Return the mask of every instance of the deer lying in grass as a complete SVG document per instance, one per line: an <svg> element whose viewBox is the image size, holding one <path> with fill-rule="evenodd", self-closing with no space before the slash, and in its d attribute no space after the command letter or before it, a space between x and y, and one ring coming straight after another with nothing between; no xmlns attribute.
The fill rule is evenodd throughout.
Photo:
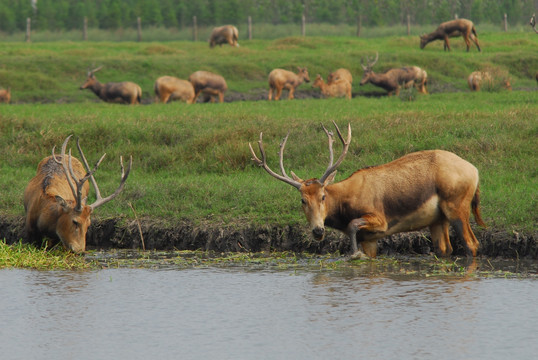
<svg viewBox="0 0 538 360"><path fill-rule="evenodd" d="M335 80L330 84L325 83L320 74L317 74L316 78L312 86L314 88L319 87L322 93L326 97L341 97L345 96L347 99L351 99L352 96L351 91L351 85L348 80L339 78Z"/></svg>
<svg viewBox="0 0 538 360"><path fill-rule="evenodd" d="M416 66L404 67L395 69L391 69L384 73L380 74L375 73L372 69L378 60L378 53L376 53L376 58L372 61L366 59L366 66L361 61L361 66L364 71L363 77L360 83L361 86L369 83L384 89L388 92L388 96L391 96L392 94L399 95L400 87L408 88L414 85L420 93L427 94L426 86L427 78L427 72Z"/></svg>
<svg viewBox="0 0 538 360"><path fill-rule="evenodd" d="M212 49L215 45L223 46L221 45L228 43L230 46L239 47L238 40L238 30L235 26L231 25L226 25L214 28L210 36L209 44Z"/></svg>
<svg viewBox="0 0 538 360"><path fill-rule="evenodd" d="M329 85L339 79L343 79L347 80L352 86L353 82L353 78L351 73L348 69L342 68L340 68L335 71L329 74L327 78L327 82Z"/></svg>
<svg viewBox="0 0 538 360"><path fill-rule="evenodd" d="M0 103L6 103L6 104L10 103L11 97L11 88L9 87L6 89L0 89Z"/></svg>
<svg viewBox="0 0 538 360"><path fill-rule="evenodd" d="M154 89L156 96L156 102L168 103L168 101L177 100L183 101L188 104L192 104L194 100L195 95L193 85L189 81L170 76L162 76L157 79L154 85Z"/></svg>
<svg viewBox="0 0 538 360"><path fill-rule="evenodd" d="M140 104L142 93L140 86L132 82L127 81L121 82L110 82L103 84L97 80L94 74L103 68L101 66L93 70L88 69L86 82L80 87L81 90L88 88L94 92L100 99L106 102L129 104Z"/></svg>
<svg viewBox="0 0 538 360"><path fill-rule="evenodd" d="M210 101L214 103L214 97L218 97L220 103L224 102L224 94L227 90L227 85L225 79L220 75L207 71L198 71L191 74L188 79L192 85L194 89L194 96L193 103L195 103L200 94L204 94L204 102Z"/></svg>
<svg viewBox="0 0 538 360"><path fill-rule="evenodd" d="M348 124L348 133L346 141L335 123L337 133L343 146L343 150L337 161L333 165L333 133L322 127L329 138L329 164L322 178L303 180L291 172L292 177L287 176L283 163L283 153L289 133L280 144L279 159L281 175L276 173L268 166L261 133L258 143L261 159L256 154L249 143L253 161L275 178L293 186L300 191L303 211L310 225L313 237L319 241L324 238L326 226L339 230L348 235L353 253L352 257L358 257L362 255L357 246L358 240L367 256L373 257L377 256L377 240L395 233L413 231L429 227L432 240L441 255L449 255L452 251L449 235L449 226L452 225L457 234L463 239L471 255L476 256L479 244L470 226L469 220L471 209L478 224L485 227L480 215L479 202L479 180L478 171L473 165L454 154L443 150L434 150L414 152L386 164L360 169L344 180L333 184L337 168L347 154L351 139L351 128Z"/></svg>
<svg viewBox="0 0 538 360"><path fill-rule="evenodd" d="M442 23L433 33L420 36L420 48L423 49L429 43L436 40L444 40L444 50L450 50L449 39L451 37L455 37L462 36L466 44L467 51L469 51L471 44L471 40L474 42L479 51L482 51L478 42L476 30L472 21L465 19L457 19Z"/></svg>
<svg viewBox="0 0 538 360"><path fill-rule="evenodd" d="M304 82L310 82L308 71L306 67L302 68L298 66L298 73L296 74L290 71L285 70L281 69L275 69L270 72L268 79L270 89L268 96L268 100L272 100L273 96L273 92L276 92L274 99L279 101L283 89L289 90L288 100L294 99L294 94L295 90L298 86Z"/></svg>
<svg viewBox="0 0 538 360"><path fill-rule="evenodd" d="M116 191L106 198L102 197L93 175L102 161L105 155L97 162L93 169L90 168L77 139L77 147L84 165L77 159L71 156L71 150L66 156L66 147L71 135L64 140L60 156L56 155L53 147L51 156L45 158L39 163L36 176L31 179L24 192L24 205L26 214L25 227L26 235L29 241L36 243L46 236L54 242L61 241L65 248L76 253L85 251L87 230L90 224L90 214L98 207L112 200L122 191L131 169L132 161L131 157L127 171L124 171L122 158L120 156L121 172L120 184ZM86 204L89 188L88 179L92 182L96 197L96 201L90 205Z"/></svg>
<svg viewBox="0 0 538 360"><path fill-rule="evenodd" d="M480 91L481 87L483 86L488 89L493 89L495 85L495 80L493 76L489 72L485 71L475 71L470 74L467 80L469 87L471 91ZM507 90L511 91L512 89L510 81L510 78L504 78L501 83L502 87Z"/></svg>

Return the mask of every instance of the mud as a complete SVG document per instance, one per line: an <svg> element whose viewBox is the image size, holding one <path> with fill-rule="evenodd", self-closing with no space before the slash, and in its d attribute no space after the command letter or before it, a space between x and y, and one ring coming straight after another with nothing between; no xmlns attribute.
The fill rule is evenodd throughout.
<svg viewBox="0 0 538 360"><path fill-rule="evenodd" d="M319 242L313 240L305 226L233 224L217 224L213 223L197 225L187 221L170 222L166 220L150 219L140 219L141 237L137 221L121 218L93 219L87 235L87 249L134 249L159 250L199 250L223 252L247 252L280 251L304 252L321 254L338 252L345 254L350 253L350 245L347 237L337 231L331 230L323 241ZM475 233L480 243L479 255L490 257L538 259L538 234L522 234L515 232L509 233L504 230L483 230L477 229ZM379 254L388 255L400 254L404 255L431 254L435 250L430 240L428 231L396 234L378 241ZM0 216L0 239L5 239L9 245L23 238L24 218ZM466 248L460 240L451 233L451 239L454 250L453 256L466 256Z"/></svg>

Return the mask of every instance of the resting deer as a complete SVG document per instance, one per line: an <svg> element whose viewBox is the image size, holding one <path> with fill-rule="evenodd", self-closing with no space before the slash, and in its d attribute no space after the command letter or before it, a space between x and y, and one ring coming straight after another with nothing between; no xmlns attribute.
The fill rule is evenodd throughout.
<svg viewBox="0 0 538 360"><path fill-rule="evenodd" d="M52 155L43 159L38 166L36 176L31 179L24 192L24 205L26 214L25 229L28 240L32 242L38 242L45 236L55 241L61 241L65 248L77 253L85 251L87 230L90 224L90 215L97 208L114 199L123 189L130 172L132 164L132 156L125 172L122 159L120 156L121 172L120 184L114 193L103 199L96 181L93 176L106 154L102 156L92 170L89 165L77 140L77 147L84 165L77 159L71 155L71 149L66 156L66 148L71 135L65 139L59 156L55 154L55 148L52 149ZM96 201L90 205L86 204L89 188L88 180L90 180L95 191Z"/></svg>
<svg viewBox="0 0 538 360"><path fill-rule="evenodd" d="M7 104L10 103L11 97L11 88L9 87L6 89L0 89L0 103L2 103L2 102Z"/></svg>
<svg viewBox="0 0 538 360"><path fill-rule="evenodd" d="M106 102L129 104L140 104L142 93L140 86L132 82L127 81L121 82L110 82L103 84L98 81L94 74L103 68L101 66L93 70L88 69L86 82L80 87L81 90L88 88L94 92L100 99Z"/></svg>
<svg viewBox="0 0 538 360"><path fill-rule="evenodd" d="M494 78L489 72L485 71L475 71L470 74L467 80L469 87L471 91L480 91L481 87L484 86L489 89L493 88L495 83ZM503 78L502 81L502 87L510 91L512 90L510 78Z"/></svg>
<svg viewBox="0 0 538 360"><path fill-rule="evenodd" d="M352 86L353 82L353 78L351 73L348 69L342 68L340 68L329 74L327 78L327 82L329 85L338 80L339 79L344 79L348 81Z"/></svg>
<svg viewBox="0 0 538 360"><path fill-rule="evenodd" d="M294 93L296 88L304 82L310 82L308 71L306 67L302 68L298 66L298 73L296 74L290 71L285 70L281 69L275 69L270 72L268 79L270 89L268 96L268 100L272 100L273 96L273 92L276 92L274 99L279 101L283 89L289 90L288 100L294 99Z"/></svg>
<svg viewBox="0 0 538 360"><path fill-rule="evenodd" d="M395 233L413 231L429 227L432 240L436 246L440 255L449 255L452 251L449 235L449 225L452 225L457 234L464 240L470 254L476 256L479 244L470 226L469 219L471 209L478 224L485 227L480 215L479 202L479 181L478 170L471 164L451 152L440 150L428 150L411 153L386 164L360 169L343 181L333 183L337 167L342 163L349 149L351 138L351 126L348 124L348 133L345 141L338 127L334 123L339 139L344 147L335 164L333 150L334 134L323 127L329 141L329 164L324 174L318 179L303 180L292 172L290 178L284 169L283 154L289 134L281 141L279 155L280 174L276 173L268 166L261 133L258 143L261 159L257 156L249 142L253 161L274 177L298 189L301 195L302 208L315 239L320 241L324 238L326 226L339 230L348 235L353 253L352 257L358 257L362 255L357 245L358 241L366 255L374 258L377 253L377 240Z"/></svg>
<svg viewBox="0 0 538 360"><path fill-rule="evenodd" d="M312 86L314 88L319 87L323 95L327 97L341 97L345 96L347 99L351 99L351 85L348 80L344 79L340 79L335 80L330 84L325 83L323 79L320 74L317 74L316 78Z"/></svg>
<svg viewBox="0 0 538 360"><path fill-rule="evenodd" d="M479 51L482 51L478 42L476 30L472 21L465 19L455 19L457 20L448 21L443 23L432 33L420 36L420 48L422 49L429 43L436 40L444 40L444 50L450 50L449 39L451 37L455 37L462 36L466 44L467 51L469 51L471 44L471 40L474 42Z"/></svg>
<svg viewBox="0 0 538 360"><path fill-rule="evenodd" d="M373 73L373 66L377 63L379 55L377 52L374 61L366 59L366 66L361 61L361 66L364 71L363 77L360 83L361 86L369 83L387 90L389 97L393 94L399 95L400 87L402 84L406 89L414 85L420 93L427 94L426 86L427 78L427 72L416 66L404 67L395 69L391 69L382 74Z"/></svg>

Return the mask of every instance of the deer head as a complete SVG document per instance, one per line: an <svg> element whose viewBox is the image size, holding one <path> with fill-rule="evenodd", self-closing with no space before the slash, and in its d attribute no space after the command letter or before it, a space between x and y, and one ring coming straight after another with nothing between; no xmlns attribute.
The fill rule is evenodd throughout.
<svg viewBox="0 0 538 360"><path fill-rule="evenodd" d="M366 66L361 60L361 67L363 68L364 72L363 77L360 82L360 85L365 85L369 81L372 74L374 73L372 67L377 63L379 55L377 51L376 54L375 59L371 60L367 57L366 58Z"/></svg>

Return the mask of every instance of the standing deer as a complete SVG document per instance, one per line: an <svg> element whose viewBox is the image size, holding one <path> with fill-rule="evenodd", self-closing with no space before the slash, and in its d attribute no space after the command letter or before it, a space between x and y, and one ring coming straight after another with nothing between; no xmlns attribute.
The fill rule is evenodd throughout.
<svg viewBox="0 0 538 360"><path fill-rule="evenodd" d="M120 156L121 172L120 186L110 196L103 198L93 175L104 158L105 153L91 170L77 139L77 147L85 167L85 169L80 161L71 155L71 149L66 156L66 148L71 135L65 139L59 156L56 155L53 147L51 156L44 158L38 165L36 176L31 179L24 193L24 205L26 214L25 231L29 241L38 242L45 236L49 238L54 242L61 241L65 248L76 253L85 251L87 230L90 224L90 216L93 210L115 198L123 189L131 169L132 161L131 157L127 171L124 171L123 161ZM96 201L90 205L86 204L89 188L88 179L92 182L96 197Z"/></svg>
<svg viewBox="0 0 538 360"><path fill-rule="evenodd" d="M302 207L314 238L319 241L323 239L326 226L342 231L350 238L353 258L363 256L357 245L357 240L366 254L374 258L377 254L377 240L395 233L413 231L429 227L432 240L441 255L445 256L453 252L449 237L449 225L452 225L456 232L465 242L470 254L476 256L479 243L472 231L469 221L471 209L478 224L484 227L479 208L479 182L478 171L473 165L454 154L443 150L434 150L414 152L386 164L360 169L344 180L337 183L332 183L336 174L336 170L347 154L351 139L351 126L348 124L348 135L345 141L336 123L334 124L344 150L333 165L333 133L323 127L329 141L329 164L324 174L318 179L302 180L291 171L292 178L288 176L283 166L283 153L289 134L280 143L279 160L281 175L276 173L268 167L261 133L258 143L261 159L257 156L249 142L252 159L258 166L262 167L272 176L298 189L301 194Z"/></svg>
<svg viewBox="0 0 538 360"><path fill-rule="evenodd" d="M467 51L469 51L471 44L471 40L474 42L479 52L482 51L478 42L476 30L472 21L465 19L457 19L442 23L433 33L420 36L420 48L423 49L429 43L435 40L444 40L444 50L450 50L449 39L451 37L455 37L462 36L466 44Z"/></svg>
<svg viewBox="0 0 538 360"><path fill-rule="evenodd" d="M188 104L193 104L195 95L193 86L191 82L174 77L170 76L162 76L157 79L154 85L154 89L156 96L156 102L166 103L173 100L180 100L185 102Z"/></svg>
<svg viewBox="0 0 538 360"><path fill-rule="evenodd" d="M231 25L226 25L214 28L210 36L209 43L211 49L216 45L222 46L222 44L228 43L230 46L239 47L238 40L238 30L235 26Z"/></svg>
<svg viewBox="0 0 538 360"><path fill-rule="evenodd" d="M11 97L11 88L9 87L6 89L0 89L0 103L2 103L2 102L7 104L10 103Z"/></svg>
<svg viewBox="0 0 538 360"><path fill-rule="evenodd" d="M341 78L336 79L330 84L325 83L323 79L320 74L317 74L316 78L312 86L314 88L319 87L322 93L326 97L341 97L345 96L347 100L352 98L351 90L351 85L348 80Z"/></svg>
<svg viewBox="0 0 538 360"><path fill-rule="evenodd" d="M197 71L190 75L188 79L191 83L194 89L195 94L192 102L195 103L200 94L203 93L205 97L204 100L205 102L209 101L214 102L214 97L218 97L220 103L224 102L224 94L227 90L227 85L225 79L220 75L207 71Z"/></svg>
<svg viewBox="0 0 538 360"><path fill-rule="evenodd" d="M306 67L302 68L298 66L298 73L296 74L290 71L285 70L281 69L275 69L270 72L268 79L270 89L269 91L268 98L269 102L273 97L273 92L276 92L274 99L279 101L283 89L289 90L288 100L294 99L294 93L296 88L304 82L310 82L308 71Z"/></svg>
<svg viewBox="0 0 538 360"><path fill-rule="evenodd" d="M86 82L79 88L82 90L88 88L92 90L100 99L106 102L129 104L140 104L142 93L140 86L132 82L127 81L123 82L109 82L105 84L100 83L95 76L95 72L101 70L102 66L101 66L93 70L88 69Z"/></svg>
<svg viewBox="0 0 538 360"><path fill-rule="evenodd" d="M388 96L391 96L392 94L399 95L400 87L402 84L406 89L414 85L420 93L428 94L425 86L427 81L427 72L416 66L404 67L395 69L391 69L384 73L380 74L374 73L372 68L378 62L378 52L375 58L372 62L367 57L365 66L361 61L361 66L364 71L363 77L360 83L361 86L369 83L384 89L388 92Z"/></svg>

